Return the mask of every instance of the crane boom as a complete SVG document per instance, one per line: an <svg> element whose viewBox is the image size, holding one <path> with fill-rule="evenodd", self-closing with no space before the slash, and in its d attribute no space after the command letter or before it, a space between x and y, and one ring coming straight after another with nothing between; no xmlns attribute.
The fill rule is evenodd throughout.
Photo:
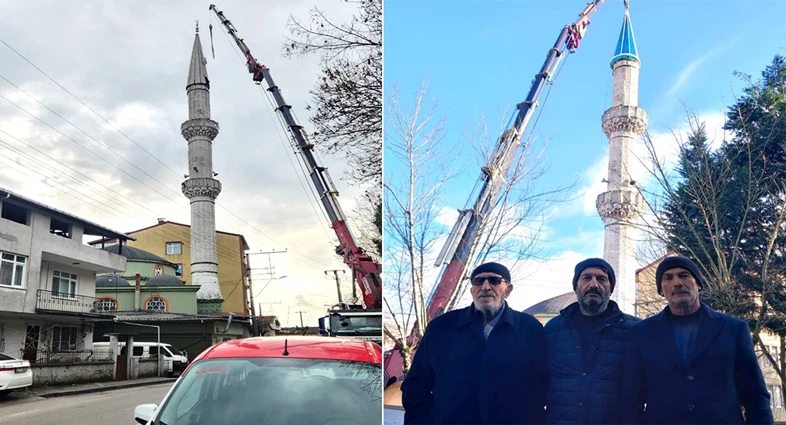
<svg viewBox="0 0 786 425"><path fill-rule="evenodd" d="M325 167L319 165L313 153L314 145L308 141L307 136L302 126L297 123L291 111L291 106L286 103L278 87L272 79L269 69L256 60L243 40L239 38L233 25L216 6L211 4L210 8L225 27L245 57L248 70L252 75L252 80L258 84L265 83L267 91L270 92L276 105L276 110L283 120L302 157L309 172L311 180L318 194L340 244L336 248L336 253L342 257L345 263L352 271L353 283L360 287L366 309L382 309L380 266L357 244L338 201L338 193Z"/></svg>
<svg viewBox="0 0 786 425"><path fill-rule="evenodd" d="M552 79L567 50L574 53L589 24L589 18L605 0L595 0L587 5L579 15L579 19L573 24L564 26L553 46L549 51L540 71L536 74L526 99L518 105L508 127L499 138L494 151L487 164L483 167L480 178L482 182L481 189L471 208L460 211L460 215L439 256L435 265L439 267L446 264L428 302L427 309L427 318L431 319L451 309L458 300L455 296L466 273L465 267L472 258L486 220L495 206L497 198L506 182L511 165L514 160L524 134L538 104L538 100L545 87Z"/></svg>
<svg viewBox="0 0 786 425"><path fill-rule="evenodd" d="M594 0L585 6L575 23L564 26L553 46L549 51L540 71L536 74L525 100L516 106L516 111L509 122L507 128L498 139L496 146L489 160L481 169L481 188L474 202L471 194L468 203L472 202L472 207L459 211L459 216L436 261L435 266L443 268L427 302L425 317L430 320L453 308L458 301L457 293L466 273L466 266L472 259L487 219L496 205L497 199L507 180L510 168L514 160L524 134L538 105L538 101L545 87L552 79L566 52L574 53L585 33L590 22L590 18L605 0ZM385 370L390 376L400 376L404 364L399 352L394 350L386 361ZM413 343L419 331L419 325L416 321L408 338L409 343Z"/></svg>

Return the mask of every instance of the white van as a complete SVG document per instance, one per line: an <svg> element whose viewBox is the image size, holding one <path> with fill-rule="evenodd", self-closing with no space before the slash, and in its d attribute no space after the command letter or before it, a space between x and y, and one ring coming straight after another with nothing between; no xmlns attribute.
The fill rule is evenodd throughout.
<svg viewBox="0 0 786 425"><path fill-rule="evenodd" d="M185 354L170 344L163 343L134 341L131 355L136 358L150 359L155 357L160 353L163 357L163 370L170 377L177 373L181 372L188 366L188 360ZM109 357L111 356L110 342L93 342L93 349L94 357L99 358L104 356ZM125 351L125 342L118 342L118 348L122 355Z"/></svg>

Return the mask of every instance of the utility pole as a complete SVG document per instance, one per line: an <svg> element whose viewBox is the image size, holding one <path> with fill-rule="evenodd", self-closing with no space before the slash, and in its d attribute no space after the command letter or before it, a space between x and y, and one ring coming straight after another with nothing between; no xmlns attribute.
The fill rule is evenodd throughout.
<svg viewBox="0 0 786 425"><path fill-rule="evenodd" d="M260 308L259 315L255 310L255 306L253 290L253 280L250 274L252 270L260 270L251 268L249 255L256 254L266 254L268 257L268 267L260 269L268 273L269 275L274 276L274 268L270 256L271 254L286 253L286 248L282 251L278 251L274 250L270 251L250 252L245 252L246 267L245 267L243 279L247 281L244 287L247 291L252 318L253 329L255 336L260 336L260 328L259 324L261 313L261 305Z"/></svg>
<svg viewBox="0 0 786 425"><path fill-rule="evenodd" d="M303 315L304 311L298 311L295 313L300 315L301 328L305 328L304 324L303 323L303 318L302 313Z"/></svg>
<svg viewBox="0 0 786 425"><path fill-rule="evenodd" d="M343 305L340 282L338 272L344 273L346 271L342 270L327 270L323 273L327 276L329 272L333 272L335 279L338 297L338 301L339 305Z"/></svg>

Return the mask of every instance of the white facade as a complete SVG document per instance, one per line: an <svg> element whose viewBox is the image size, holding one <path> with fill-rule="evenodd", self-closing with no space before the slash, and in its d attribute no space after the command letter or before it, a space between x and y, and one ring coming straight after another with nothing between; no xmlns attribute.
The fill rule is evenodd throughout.
<svg viewBox="0 0 786 425"><path fill-rule="evenodd" d="M121 272L126 268L126 258L81 243L87 227L90 233L130 239L126 236L100 227L77 217L55 210L0 189L0 195L6 195L0 201L0 352L17 358L22 357L22 350L26 342L31 350L74 351L89 349L92 341L92 322L102 316L92 312L94 303L96 273Z"/></svg>

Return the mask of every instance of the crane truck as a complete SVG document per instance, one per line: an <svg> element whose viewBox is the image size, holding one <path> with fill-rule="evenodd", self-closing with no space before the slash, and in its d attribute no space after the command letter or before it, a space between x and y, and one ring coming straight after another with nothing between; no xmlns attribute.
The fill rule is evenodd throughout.
<svg viewBox="0 0 786 425"><path fill-rule="evenodd" d="M285 124L286 129L306 166L313 184L330 221L339 243L335 251L350 269L354 287L360 288L364 305L346 306L347 313L332 313L337 319L330 318L331 323L336 322L335 327L342 329L340 333L358 337L366 333L367 323L380 322L376 331L381 341L381 313L382 303L380 265L360 247L352 233L338 201L338 192L325 167L319 165L313 152L314 146L309 140L303 128L295 119L290 106L285 102L280 90L272 78L269 68L259 63L253 56L244 41L238 37L236 27L212 3L209 8L217 17L246 59L246 66L254 82L259 85L263 83L271 95L276 106L276 110Z"/></svg>
<svg viewBox="0 0 786 425"><path fill-rule="evenodd" d="M435 267L442 267L439 276L426 305L426 317L430 320L454 308L461 298L456 295L461 291L461 282L465 280L466 267L472 260L486 221L496 205L497 199L502 190L522 139L538 105L538 101L547 84L552 82L559 65L567 54L576 52L590 24L590 18L605 0L596 0L587 4L575 22L564 26L553 46L549 51L540 71L536 74L525 100L517 105L506 129L498 139L494 150L488 162L481 168L480 183L480 190L475 198L470 195L471 208L460 210L459 215L435 263ZM385 354L385 374L392 378L400 379L403 372L404 362L399 351L395 349ZM407 340L408 344L417 343L416 338L420 324L416 322ZM416 350L411 350L414 357Z"/></svg>

